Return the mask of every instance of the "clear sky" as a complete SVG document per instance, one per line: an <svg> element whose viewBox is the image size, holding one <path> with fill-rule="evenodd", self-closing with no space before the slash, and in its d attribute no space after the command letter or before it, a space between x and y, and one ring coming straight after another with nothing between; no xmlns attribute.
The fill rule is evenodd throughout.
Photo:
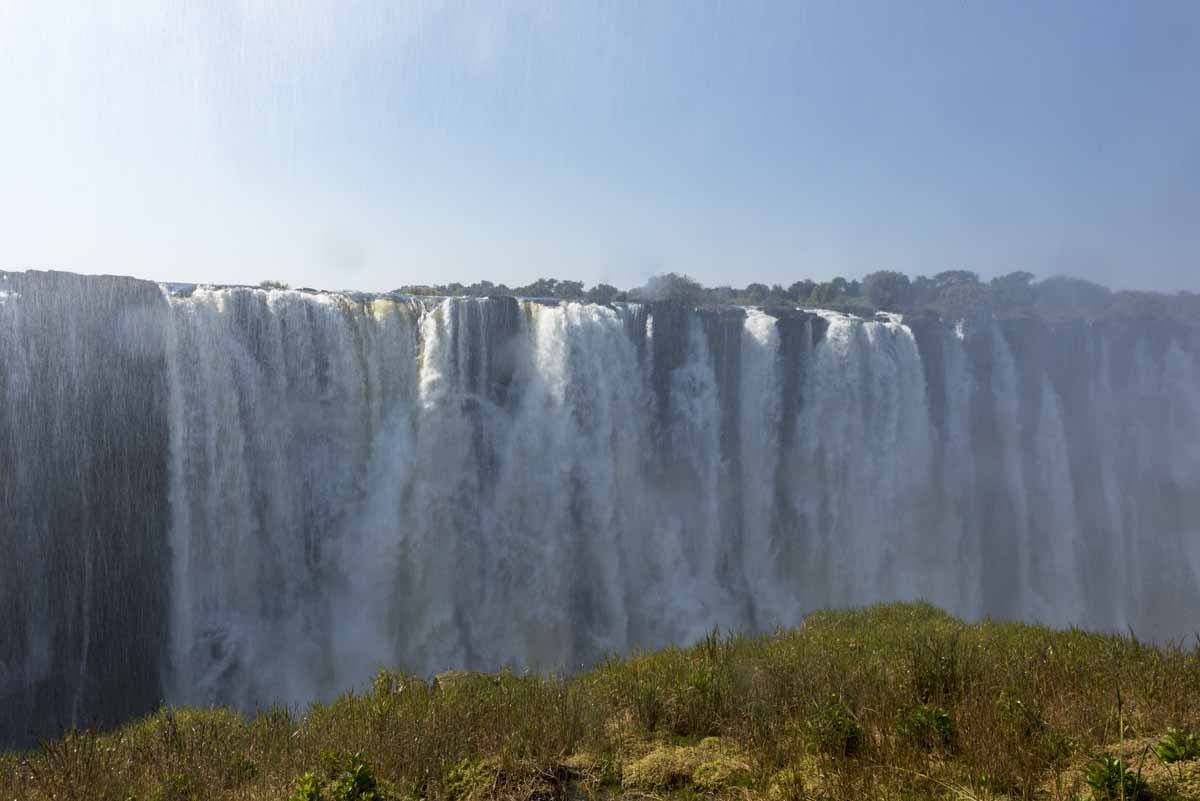
<svg viewBox="0 0 1200 801"><path fill-rule="evenodd" d="M1122 288L1200 289L1200 2L718 2L361 2L341 0L195 2L0 0L0 269L36 267L127 274L164 280L252 283L268 278L327 288L387 289L410 283L488 280L518 284L546 275L632 287L658 271L686 272L708 284L783 283L888 269L931 274L945 269L1078 275Z"/></svg>

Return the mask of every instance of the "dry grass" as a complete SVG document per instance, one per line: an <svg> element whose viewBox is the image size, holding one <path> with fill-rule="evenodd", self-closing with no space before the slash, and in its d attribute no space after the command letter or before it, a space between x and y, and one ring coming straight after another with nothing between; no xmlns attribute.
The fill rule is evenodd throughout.
<svg viewBox="0 0 1200 801"><path fill-rule="evenodd" d="M273 708L248 719L226 710L166 710L107 734L74 733L30 753L0 756L0 801L23 799L188 801L203 799L446 799L657 798L802 799L1066 799L1090 797L1083 770L1093 755L1107 751L1141 767L1155 798L1197 798L1200 760L1163 766L1146 747L1170 728L1200 732L1200 651L1179 647L1155 648L1129 638L994 622L966 625L923 603L814 614L799 628L760 638L710 638L695 646L614 660L569 680L528 675L462 676L436 684L400 674L380 674L371 689L298 714Z"/></svg>

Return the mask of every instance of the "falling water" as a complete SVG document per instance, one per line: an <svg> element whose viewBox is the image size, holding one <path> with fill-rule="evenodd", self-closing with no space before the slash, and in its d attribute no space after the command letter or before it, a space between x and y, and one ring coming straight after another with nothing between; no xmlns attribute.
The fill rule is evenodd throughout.
<svg viewBox="0 0 1200 801"><path fill-rule="evenodd" d="M1136 631L1153 639L1185 635L1200 610L1200 340L1194 330L1164 321L1098 325L1011 320L955 328L929 318L855 318L831 312L687 309L670 303L606 306L493 299L429 299L236 288L163 288L140 281L27 272L0 277L0 520L0 739L17 742L73 724L111 723L159 703L303 703L360 683L382 664L427 673L454 667L573 670L607 653L694 640L713 626L753 632L793 623L814 608L923 597L971 618L986 614Z"/></svg>

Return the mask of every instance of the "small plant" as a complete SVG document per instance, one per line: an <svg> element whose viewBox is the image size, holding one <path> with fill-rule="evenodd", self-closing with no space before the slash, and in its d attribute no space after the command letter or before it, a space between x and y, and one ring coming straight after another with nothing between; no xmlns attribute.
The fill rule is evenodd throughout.
<svg viewBox="0 0 1200 801"><path fill-rule="evenodd" d="M1147 784L1140 774L1130 770L1124 761L1116 758L1107 752L1093 758L1089 764L1086 773L1086 782L1090 788L1093 801L1149 801L1150 795Z"/></svg>
<svg viewBox="0 0 1200 801"><path fill-rule="evenodd" d="M308 771L296 779L289 801L386 801L388 794L383 791L360 752L344 759L332 753L322 754L322 761L326 763L324 770L330 779L330 784L324 785L318 772ZM336 767L340 760L342 768Z"/></svg>
<svg viewBox="0 0 1200 801"><path fill-rule="evenodd" d="M1193 733L1187 733L1174 729L1169 729L1167 734L1161 738L1159 742L1153 746L1153 751L1163 763L1168 764L1192 760L1200 758L1200 736Z"/></svg>
<svg viewBox="0 0 1200 801"><path fill-rule="evenodd" d="M318 753L317 762L319 769L319 775L329 782L337 778L349 763L350 757L344 750L332 748L324 748Z"/></svg>
<svg viewBox="0 0 1200 801"><path fill-rule="evenodd" d="M270 279L260 282L259 287L265 290L286 290L291 289L289 285L283 282L275 280L268 280Z"/></svg>
<svg viewBox="0 0 1200 801"><path fill-rule="evenodd" d="M858 753L862 738L862 731L860 726L840 699L832 698L827 702L821 705L807 721L809 735L819 750L830 755L851 757Z"/></svg>
<svg viewBox="0 0 1200 801"><path fill-rule="evenodd" d="M924 750L932 750L936 748L948 749L953 743L955 732L953 721L948 713L940 707L932 704L922 704L909 711L897 724L897 731L901 738Z"/></svg>
<svg viewBox="0 0 1200 801"><path fill-rule="evenodd" d="M313 771L308 771L297 778L294 783L292 792L288 801L324 801L324 797L321 791L321 783L317 775Z"/></svg>
<svg viewBox="0 0 1200 801"><path fill-rule="evenodd" d="M446 780L446 786L450 797L458 801L471 801L488 797L496 791L497 772L493 763L487 760L476 760L465 758L450 770Z"/></svg>
<svg viewBox="0 0 1200 801"><path fill-rule="evenodd" d="M331 801L383 801L384 796L380 791L377 781L360 754L355 754L351 759L348 766L337 779L333 785L330 792Z"/></svg>

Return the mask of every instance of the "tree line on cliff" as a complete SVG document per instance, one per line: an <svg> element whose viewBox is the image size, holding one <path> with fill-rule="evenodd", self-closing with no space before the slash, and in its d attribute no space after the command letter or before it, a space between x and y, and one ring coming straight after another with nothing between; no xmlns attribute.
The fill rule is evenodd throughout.
<svg viewBox="0 0 1200 801"><path fill-rule="evenodd" d="M692 305L801 306L864 314L886 311L913 313L936 313L944 319L959 319L990 315L1016 316L1027 315L1051 319L1097 319L1160 317L1200 322L1200 294L1183 291L1175 294L1140 291L1114 291L1085 279L1057 276L1038 281L1030 272L1018 271L984 280L970 270L952 270L913 278L896 271L876 271L856 280L838 276L829 281L799 280L787 286L752 283L740 288L727 285L707 287L687 275L670 272L652 277L645 285L626 291L602 282L588 288L581 281L541 278L527 285L511 287L484 280L473 284L409 285L394 290L399 294L445 296L515 296L601 303L673 300Z"/></svg>

